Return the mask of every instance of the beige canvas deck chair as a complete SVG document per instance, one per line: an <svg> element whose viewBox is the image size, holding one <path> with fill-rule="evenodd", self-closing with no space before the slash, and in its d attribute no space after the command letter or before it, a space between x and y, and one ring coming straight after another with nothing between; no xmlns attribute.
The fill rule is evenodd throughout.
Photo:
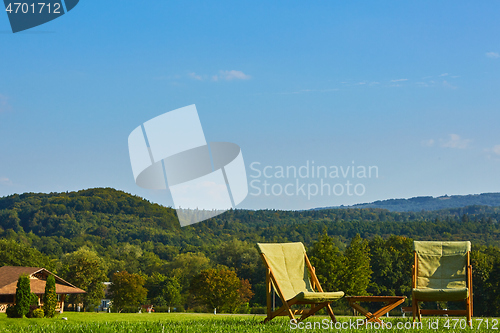
<svg viewBox="0 0 500 333"><path fill-rule="evenodd" d="M258 244L259 251L266 268L267 318L263 321L266 322L277 316L284 316L288 315L292 320L296 320L295 315L302 315L297 321L301 321L310 316L325 306L333 322L337 322L335 316L329 304L343 297L345 293L341 291L335 292L323 292L314 270L306 254L305 249L302 243L298 242L296 243L278 243ZM279 309L272 311L271 296L271 284L279 296L283 304ZM299 304L310 304L312 308L303 310L292 310L291 307Z"/></svg>
<svg viewBox="0 0 500 333"><path fill-rule="evenodd" d="M421 315L440 315L445 314L452 315L467 316L467 321L470 326L473 313L472 288L472 267L470 264L470 256L471 244L469 241L461 242L438 242L414 241L414 260L412 284L412 298L413 321L417 317L421 322ZM420 309L418 302L433 301L463 301L464 299L466 303L466 310L430 310Z"/></svg>

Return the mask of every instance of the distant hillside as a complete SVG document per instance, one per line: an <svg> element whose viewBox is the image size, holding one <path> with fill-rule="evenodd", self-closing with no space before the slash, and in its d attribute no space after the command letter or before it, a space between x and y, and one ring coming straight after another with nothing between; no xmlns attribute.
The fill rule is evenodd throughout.
<svg viewBox="0 0 500 333"><path fill-rule="evenodd" d="M122 246L134 245L142 248L144 252L152 251L164 260L171 260L177 253L190 252L205 252L209 257L215 248L236 238L254 244L260 241L300 241L310 246L325 229L331 235L336 235L346 242L358 233L363 237L398 235L419 239L463 239L478 240L485 244L500 244L500 194L490 194L436 198L432 197L381 201L370 204L332 209L323 209L304 211L252 210L231 210L204 222L181 228L173 209L150 203L142 198L109 188L96 188L74 192L52 193L32 193L16 194L0 198L0 237L28 243L51 257L56 257L84 246L92 247L103 255L118 255ZM449 205L438 205L435 203L454 203ZM443 207L458 207L439 209Z"/></svg>
<svg viewBox="0 0 500 333"><path fill-rule="evenodd" d="M397 199L381 200L370 203L358 204L351 206L346 206L323 208L321 209L340 208L380 208L395 212L410 212L431 211L454 208L461 208L469 206L485 206L496 207L500 206L500 193L482 193L484 194L466 195L457 195L436 197L428 196L416 197L408 199Z"/></svg>

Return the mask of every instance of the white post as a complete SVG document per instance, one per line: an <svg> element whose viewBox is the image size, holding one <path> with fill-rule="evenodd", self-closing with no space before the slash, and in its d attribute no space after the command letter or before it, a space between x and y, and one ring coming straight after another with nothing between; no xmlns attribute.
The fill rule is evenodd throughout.
<svg viewBox="0 0 500 333"><path fill-rule="evenodd" d="M216 308L214 308L214 315L216 315Z"/></svg>

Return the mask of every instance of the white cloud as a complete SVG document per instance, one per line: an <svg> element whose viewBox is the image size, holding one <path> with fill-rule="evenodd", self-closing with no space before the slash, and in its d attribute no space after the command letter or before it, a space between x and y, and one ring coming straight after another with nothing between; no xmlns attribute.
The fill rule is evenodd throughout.
<svg viewBox="0 0 500 333"><path fill-rule="evenodd" d="M462 139L459 135L455 134L450 134L448 140L442 140L444 139L440 139L441 147L447 148L464 149L468 148L470 143L473 140L467 139Z"/></svg>
<svg viewBox="0 0 500 333"><path fill-rule="evenodd" d="M492 150L495 154L500 155L500 145L495 145L492 149Z"/></svg>
<svg viewBox="0 0 500 333"><path fill-rule="evenodd" d="M500 54L497 52L488 52L484 55L486 55L486 57L491 58L500 58Z"/></svg>
<svg viewBox="0 0 500 333"><path fill-rule="evenodd" d="M429 85L427 83L423 82L417 82L415 83L417 86L424 87L429 87Z"/></svg>
<svg viewBox="0 0 500 333"><path fill-rule="evenodd" d="M338 88L330 88L328 89L320 89L322 90L314 89L304 89L296 91L286 92L275 93L275 94L280 95L300 94L310 93L314 93L316 92L321 93L337 91L341 90Z"/></svg>
<svg viewBox="0 0 500 333"><path fill-rule="evenodd" d="M12 185L12 181L9 178L5 177L0 177L0 185Z"/></svg>
<svg viewBox="0 0 500 333"><path fill-rule="evenodd" d="M216 81L221 80L231 81L232 80L247 80L251 78L251 76L246 74L241 71L233 70L223 70L225 71L220 70L219 75L216 75L212 76L212 80Z"/></svg>
<svg viewBox="0 0 500 333"><path fill-rule="evenodd" d="M448 81L444 80L442 83L445 88L456 89L457 87L449 83Z"/></svg>
<svg viewBox="0 0 500 333"><path fill-rule="evenodd" d="M425 146L430 147L434 146L435 140L433 139L430 139L422 141L422 145Z"/></svg>
<svg viewBox="0 0 500 333"><path fill-rule="evenodd" d="M406 81L409 79L394 79L389 82L399 82Z"/></svg>
<svg viewBox="0 0 500 333"><path fill-rule="evenodd" d="M442 77L447 76L450 74L446 73L441 74L438 76Z"/></svg>
<svg viewBox="0 0 500 333"><path fill-rule="evenodd" d="M218 75L213 75L209 76L209 75L198 74L194 72L190 72L186 75L192 79L199 81L211 80L214 81L219 81L226 80L224 81L241 80L247 80L251 78L251 76L246 74L241 71L233 70L220 70Z"/></svg>
<svg viewBox="0 0 500 333"><path fill-rule="evenodd" d="M199 81L203 80L202 76L195 74L197 73L192 72L187 74L189 75L188 76L196 80L201 80Z"/></svg>

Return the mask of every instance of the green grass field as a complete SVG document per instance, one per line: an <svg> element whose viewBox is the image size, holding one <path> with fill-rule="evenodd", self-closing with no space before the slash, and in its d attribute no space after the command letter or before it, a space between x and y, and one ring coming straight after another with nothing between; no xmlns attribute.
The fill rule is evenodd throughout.
<svg viewBox="0 0 500 333"><path fill-rule="evenodd" d="M222 332L234 333L247 332L295 332L299 331L316 332L334 331L349 332L365 331L380 332L380 331L401 332L415 331L420 332L460 332L464 330L465 318L424 318L421 327L413 327L410 318L393 317L384 319L388 326L384 329L375 326L370 328L360 327L355 327L357 319L362 317L339 317L339 323L337 328L328 325L329 320L327 317L319 316L307 320L298 326L290 325L288 318L278 318L267 324L260 324L264 317L256 315L240 315L177 313L138 314L94 313L83 313L67 312L57 317L49 319L9 319L4 313L0 314L0 332L14 333L33 332L78 332L82 333L91 332L129 332L133 333L152 332ZM495 318L474 318L472 332L492 332L499 331L499 320ZM68 320L62 320L64 316Z"/></svg>

